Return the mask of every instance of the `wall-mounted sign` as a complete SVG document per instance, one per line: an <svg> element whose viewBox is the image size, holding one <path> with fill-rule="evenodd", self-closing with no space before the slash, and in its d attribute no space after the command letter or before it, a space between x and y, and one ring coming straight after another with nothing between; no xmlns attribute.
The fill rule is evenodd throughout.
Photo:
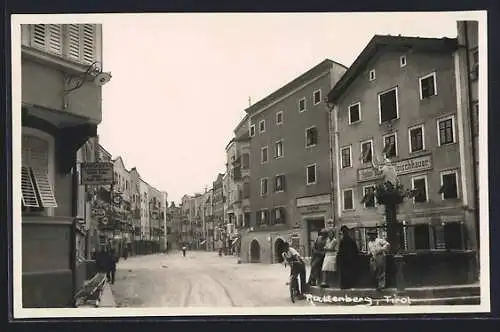
<svg viewBox="0 0 500 332"><path fill-rule="evenodd" d="M109 162L92 162L88 163L81 163L81 184L88 185L109 185L113 183L113 164Z"/></svg>
<svg viewBox="0 0 500 332"><path fill-rule="evenodd" d="M396 173L398 176L427 170L432 168L432 155L425 155L395 162L394 165L396 169ZM382 173L375 169L371 168L367 168L363 169L358 169L358 181L361 182L374 180L378 179L382 177Z"/></svg>
<svg viewBox="0 0 500 332"><path fill-rule="evenodd" d="M301 197L296 200L297 207L303 207L315 205L329 204L330 202L330 194L324 194L322 195L313 196L305 197Z"/></svg>

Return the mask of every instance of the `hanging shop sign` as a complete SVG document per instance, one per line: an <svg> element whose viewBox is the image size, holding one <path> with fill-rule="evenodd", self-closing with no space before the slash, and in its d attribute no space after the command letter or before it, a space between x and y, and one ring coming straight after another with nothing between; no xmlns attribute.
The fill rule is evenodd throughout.
<svg viewBox="0 0 500 332"><path fill-rule="evenodd" d="M113 164L109 162L91 162L87 163L81 163L81 185L109 185L113 184Z"/></svg>

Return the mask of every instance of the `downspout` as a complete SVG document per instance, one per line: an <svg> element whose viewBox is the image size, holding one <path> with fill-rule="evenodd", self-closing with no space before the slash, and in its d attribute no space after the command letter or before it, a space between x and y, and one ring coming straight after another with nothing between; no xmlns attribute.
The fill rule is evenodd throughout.
<svg viewBox="0 0 500 332"><path fill-rule="evenodd" d="M70 249L69 251L70 255L69 259L72 272L72 285L73 283L72 292L72 302L74 307L76 307L75 296L77 292L77 272L76 270L77 266L76 248L77 226L76 228L78 209L78 181L77 166L76 153L73 153L71 157L72 159L71 164L72 162L71 177L72 182L71 191L71 213L72 221L70 243Z"/></svg>
<svg viewBox="0 0 500 332"><path fill-rule="evenodd" d="M334 167L333 157L334 153L333 150L333 144L332 140L334 135L332 125L332 113L333 107L331 107L327 104L328 125L329 145L329 155L330 177L330 195L331 213L332 223L335 228L335 207L334 194L333 196L334 190ZM325 219L325 229L326 227L326 221Z"/></svg>
<svg viewBox="0 0 500 332"><path fill-rule="evenodd" d="M479 252L480 243L479 238L479 204L477 174L475 169L477 164L476 155L476 147L474 143L474 130L472 124L472 119L474 119L473 105L471 88L470 71L470 60L469 49L468 26L467 21L464 21L464 31L466 54L467 83L468 87L468 104L470 123L469 127L470 131L472 156L473 168L472 166L473 171L472 174L474 189L474 200L475 206L474 211L476 232L475 230L476 240L477 252Z"/></svg>

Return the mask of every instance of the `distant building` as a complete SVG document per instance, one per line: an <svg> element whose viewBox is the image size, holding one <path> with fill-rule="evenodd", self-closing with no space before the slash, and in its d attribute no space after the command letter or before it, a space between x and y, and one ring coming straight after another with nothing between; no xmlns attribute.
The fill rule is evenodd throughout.
<svg viewBox="0 0 500 332"><path fill-rule="evenodd" d="M333 219L331 187L332 177L329 134L328 114L324 99L326 95L346 70L346 67L327 59L263 99L247 108L249 144L249 163L252 175L248 177L250 192L250 232L242 237L241 258L242 262L265 262L269 263L281 261L281 252L284 241L291 241L292 245L304 256L310 255L310 248L318 230L324 227Z"/></svg>

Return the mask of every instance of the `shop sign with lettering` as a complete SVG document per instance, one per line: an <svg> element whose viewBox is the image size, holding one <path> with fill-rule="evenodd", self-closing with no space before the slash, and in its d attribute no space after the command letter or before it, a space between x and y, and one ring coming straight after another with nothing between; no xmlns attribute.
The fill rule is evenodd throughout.
<svg viewBox="0 0 500 332"><path fill-rule="evenodd" d="M401 175L413 173L428 170L432 168L432 155L426 155L409 159L398 161L394 163L396 170L397 176ZM372 168L367 168L363 169L358 169L358 181L361 182L374 180L382 177L382 172Z"/></svg>

